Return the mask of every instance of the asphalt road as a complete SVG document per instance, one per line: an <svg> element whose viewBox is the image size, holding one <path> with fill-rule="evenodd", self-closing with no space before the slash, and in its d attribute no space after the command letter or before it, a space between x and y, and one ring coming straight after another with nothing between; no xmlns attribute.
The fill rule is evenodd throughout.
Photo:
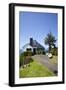
<svg viewBox="0 0 66 90"><path fill-rule="evenodd" d="M57 75L58 71L58 65L57 64L53 64L51 63L49 58L47 57L49 56L43 55L35 55L31 57L34 58L32 59L39 61L42 65L46 66L46 67Z"/></svg>

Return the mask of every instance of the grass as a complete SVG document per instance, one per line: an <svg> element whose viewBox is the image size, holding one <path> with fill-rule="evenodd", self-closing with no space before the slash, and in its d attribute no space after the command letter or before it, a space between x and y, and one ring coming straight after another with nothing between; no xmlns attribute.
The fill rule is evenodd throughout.
<svg viewBox="0 0 66 90"><path fill-rule="evenodd" d="M58 56L52 56L54 57L50 59L50 62L53 64L57 64L58 62Z"/></svg>
<svg viewBox="0 0 66 90"><path fill-rule="evenodd" d="M32 61L34 62L30 62L28 67L23 68L21 67L19 72L20 76L18 77L23 78L24 78L27 77L25 78L30 77L44 77L55 76L55 74L46 67L41 64L38 62L34 60Z"/></svg>

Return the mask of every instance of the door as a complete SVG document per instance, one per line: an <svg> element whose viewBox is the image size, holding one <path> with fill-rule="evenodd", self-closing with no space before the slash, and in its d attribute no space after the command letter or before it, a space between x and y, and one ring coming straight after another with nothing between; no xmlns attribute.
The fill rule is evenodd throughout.
<svg viewBox="0 0 66 90"><path fill-rule="evenodd" d="M33 53L35 56L36 52L36 48L33 48Z"/></svg>

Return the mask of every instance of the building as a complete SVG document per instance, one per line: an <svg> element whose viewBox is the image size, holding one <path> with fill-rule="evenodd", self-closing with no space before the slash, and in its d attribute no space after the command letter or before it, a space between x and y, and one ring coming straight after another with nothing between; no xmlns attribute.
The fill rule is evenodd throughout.
<svg viewBox="0 0 66 90"><path fill-rule="evenodd" d="M28 46L27 44L26 51L32 51L34 55L35 54L44 54L45 52L45 48L39 43L35 40L32 39L34 38L30 38L30 41Z"/></svg>

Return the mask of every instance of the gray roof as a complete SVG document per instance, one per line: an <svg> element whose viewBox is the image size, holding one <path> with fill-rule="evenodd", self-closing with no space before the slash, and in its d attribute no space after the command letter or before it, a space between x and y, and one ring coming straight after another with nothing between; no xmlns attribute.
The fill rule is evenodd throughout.
<svg viewBox="0 0 66 90"><path fill-rule="evenodd" d="M35 40L33 40L33 45L31 45L32 47L43 48L44 50L44 47L39 43Z"/></svg>

